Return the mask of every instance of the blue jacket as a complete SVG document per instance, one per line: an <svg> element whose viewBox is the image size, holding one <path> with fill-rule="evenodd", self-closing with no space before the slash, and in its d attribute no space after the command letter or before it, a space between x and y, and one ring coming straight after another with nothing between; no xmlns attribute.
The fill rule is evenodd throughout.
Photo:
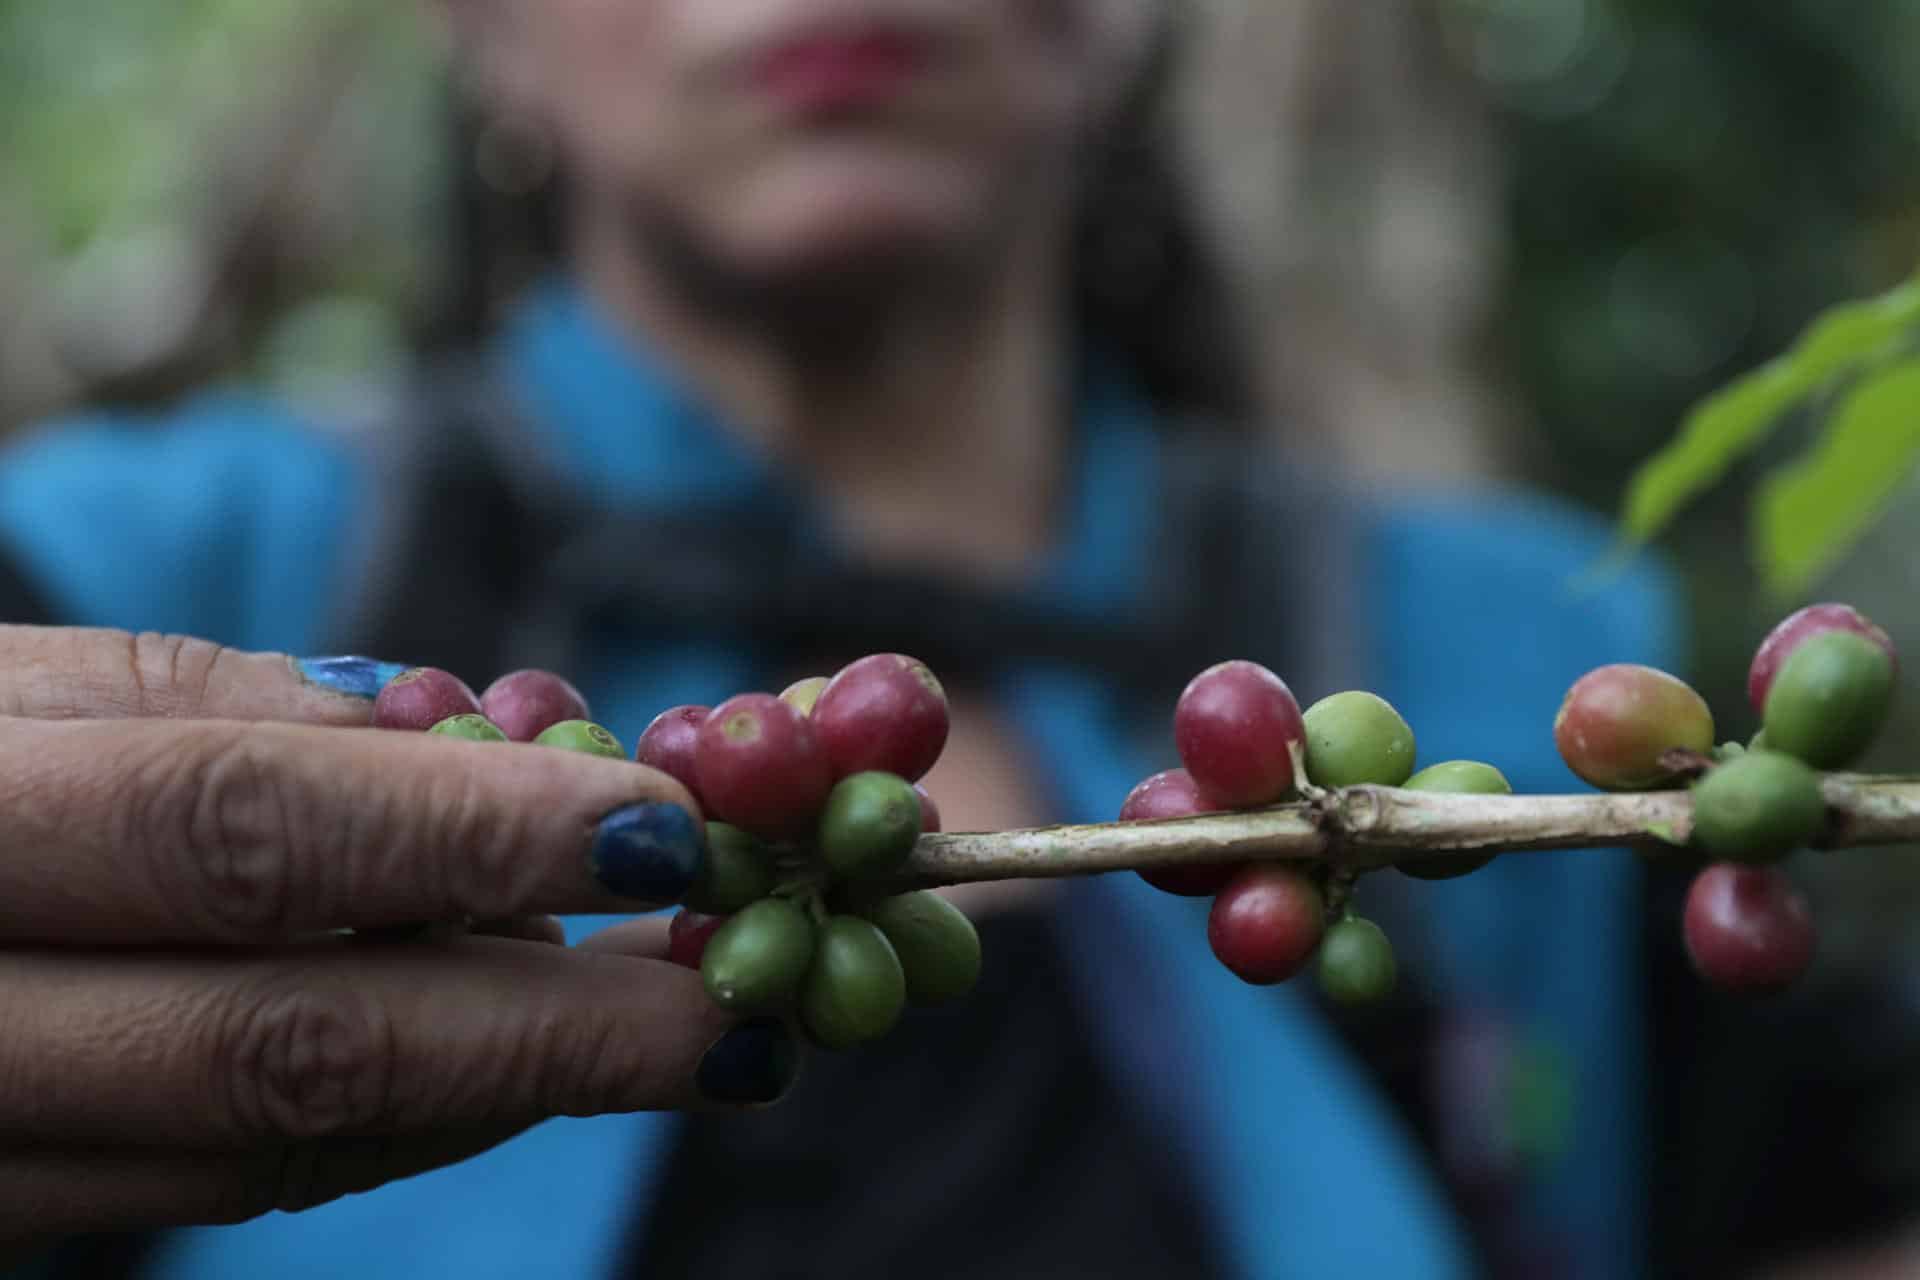
<svg viewBox="0 0 1920 1280"><path fill-rule="evenodd" d="M1230 1262L1246 1277L1468 1276L1474 1266L1435 1179L1406 1133L1299 991L1246 988L1213 961L1204 942L1204 903L1164 896L1122 874L1075 884L1066 901L1072 971L1058 975L1089 1008L1130 1095L1193 1160ZM312 652L363 565L373 481L349 441L279 408L224 393L194 402L160 423L89 417L30 434L0 456L0 541L66 620L190 633L249 648ZM1640 1271L1643 1139L1641 1035L1634 968L1641 925L1634 859L1600 855L1509 858L1466 880L1417 886L1427 926L1418 961L1459 1010L1484 1012L1506 1031L1505 1067L1470 1080L1457 1145L1528 1153L1528 1210L1577 1257L1581 1277L1623 1277ZM1418 731L1423 761L1469 756L1497 764L1522 792L1578 789L1552 749L1550 723L1564 688L1585 669L1611 660L1677 664L1674 591L1659 571L1645 568L1601 590L1577 594L1569 584L1602 551L1607 531L1593 519L1533 496L1480 493L1404 501L1368 517L1357 563L1368 684L1396 704ZM471 1162L297 1215L171 1235L153 1270L166 1280L224 1277L504 1277L606 1275L636 1197L645 1197L678 1123L673 1114L552 1121ZM500 356L550 455L599 501L650 508L751 500L780 478L720 429L695 396L621 344L581 296L558 286L534 296L498 340ZM1035 586L1092 611L1124 601L1154 532L1146 522L1158 440L1148 413L1116 379L1091 379L1083 392L1075 519ZM1109 820L1136 779L1170 763L1171 742L1140 747L1101 684L1071 669L1021 664L1003 673L1003 693L1041 759L1054 762L1061 820ZM597 658L579 677L600 719L629 741L659 708L757 687L753 653L641 645ZM575 937L604 921L570 921Z"/></svg>

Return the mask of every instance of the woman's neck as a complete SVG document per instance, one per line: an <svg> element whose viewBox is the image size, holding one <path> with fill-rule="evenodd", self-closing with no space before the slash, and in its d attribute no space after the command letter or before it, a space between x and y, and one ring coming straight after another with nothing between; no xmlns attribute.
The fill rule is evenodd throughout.
<svg viewBox="0 0 1920 1280"><path fill-rule="evenodd" d="M580 226L577 247L589 286L632 335L672 363L722 414L732 431L802 473L848 538L872 556L986 577L1013 575L1051 541L1070 429L1072 339L1061 304L1065 286L1058 247L1049 236L1033 235L1013 245L961 295L897 306L854 362L824 364L793 351L772 335L689 305L652 269L630 230L610 218Z"/></svg>

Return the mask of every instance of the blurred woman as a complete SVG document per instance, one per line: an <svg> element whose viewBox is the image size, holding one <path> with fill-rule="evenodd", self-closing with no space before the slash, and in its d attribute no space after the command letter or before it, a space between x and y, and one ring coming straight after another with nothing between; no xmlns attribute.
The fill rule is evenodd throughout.
<svg viewBox="0 0 1920 1280"><path fill-rule="evenodd" d="M777 1024L726 1025L690 973L661 963L663 921L607 918L679 898L698 864L699 822L684 792L648 771L354 732L398 663L446 665L476 683L523 664L564 670L628 742L659 710L824 671L872 649L914 652L950 683L956 729L928 785L955 830L1112 818L1132 782L1170 761L1166 718L1184 678L1228 655L1266 660L1306 698L1356 685L1382 691L1421 729L1423 755L1490 758L1523 790L1565 785L1544 733L1565 683L1597 661L1673 661L1670 592L1654 577L1572 601L1551 592L1602 543L1592 524L1533 498L1367 503L1319 468L1251 445L1227 323L1180 211L1152 101L1175 40L1173 11L1147 0L442 0L483 170L522 188L554 254L531 283L485 258L468 303L481 324L358 432L238 399L195 401L162 422L67 422L20 443L0 465L0 525L18 629L0 778L20 798L53 771L65 789L2 820L23 863L4 982L45 1017L16 1028L0 1123L33 1141L11 1170L12 1236L203 1224L137 1242L85 1234L54 1253L56 1271L161 1277L389 1275L1011 1276L1632 1275L1639 1252L1632 872L1617 859L1534 859L1443 886L1370 885L1370 908L1404 940L1406 991L1378 1020L1336 1021L1303 989L1246 989L1206 954L1203 902L1161 895L1132 876L976 893L989 972L963 1008L913 1014L888 1041L856 1054L801 1056ZM314 932L470 916L476 937L367 944ZM334 647L386 660L260 658ZM567 914L572 947L554 947L541 913Z"/></svg>

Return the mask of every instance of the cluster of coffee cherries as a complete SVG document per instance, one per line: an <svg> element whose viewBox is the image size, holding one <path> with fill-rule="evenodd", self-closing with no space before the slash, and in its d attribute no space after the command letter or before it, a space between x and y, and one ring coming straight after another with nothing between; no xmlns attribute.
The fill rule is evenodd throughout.
<svg viewBox="0 0 1920 1280"><path fill-rule="evenodd" d="M374 703L373 722L377 728L420 731L474 741L531 743L607 757L625 758L625 749L610 732L590 720L587 701L572 684L551 672L529 669L503 676L478 695L462 679L440 668L419 667L408 670L386 683Z"/></svg>
<svg viewBox="0 0 1920 1280"><path fill-rule="evenodd" d="M1478 761L1450 760L1417 770L1413 730L1388 701L1358 689L1332 694L1303 710L1282 678L1258 663L1237 659L1212 666L1189 682L1174 708L1174 739L1183 767L1155 774L1134 787L1121 809L1121 821L1156 820L1267 806L1300 797L1296 760L1303 765L1308 786L1328 789L1364 784L1448 793L1511 794L1511 787L1498 769ZM1258 863L1187 865L1138 873L1158 889L1182 896L1213 897L1207 932L1212 951L1224 966L1248 984L1269 985L1289 980L1315 960L1322 991L1339 1004L1369 1004L1390 995L1398 978L1394 951L1383 929L1353 911L1347 883L1324 867ZM1423 879L1450 878L1476 870L1488 860L1470 855L1409 863L1400 870Z"/></svg>
<svg viewBox="0 0 1920 1280"><path fill-rule="evenodd" d="M736 1014L795 1013L814 1042L837 1050L875 1039L892 1029L908 1004L936 1005L967 995L981 972L981 944L969 919L933 892L887 893L883 881L905 861L922 833L940 830L938 809L919 781L939 758L950 730L944 687L924 664L901 654L873 654L852 663L835 675L798 681L780 694L742 693L714 707L679 705L656 716L639 738L632 758L678 779L694 795L706 816L706 862L669 929L669 960L700 972L711 999ZM532 743L625 760L628 752L611 732L590 720L587 703L574 686L550 672L529 669L504 676L481 694L444 669L415 668L390 681L375 702L374 725L479 741Z"/></svg>
<svg viewBox="0 0 1920 1280"><path fill-rule="evenodd" d="M1616 664L1590 671L1570 688L1554 722L1555 745L1576 776L1605 791L1629 792L1691 786L1693 810L1691 833L1649 832L1686 845L1709 860L1690 886L1683 921L1684 942L1696 971L1716 987L1750 993L1778 992L1806 972L1816 940L1806 898L1778 864L1819 840L1830 819L1820 773L1855 764L1884 725L1891 705L1898 657L1887 633L1849 605L1828 603L1802 608L1772 629L1752 659L1747 692L1764 726L1751 742L1717 745L1712 712L1696 690L1669 673L1642 665ZM1184 767L1152 775L1133 789L1120 812L1121 821L1149 821L1264 807L1302 798L1302 792L1364 784L1429 792L1510 796L1509 781L1489 763L1453 759L1417 770L1414 731L1389 703L1369 691L1340 691L1302 710L1284 680L1257 663L1238 660L1213 666L1191 680L1175 705L1173 737ZM1390 994L1398 977L1393 948L1382 930L1351 907L1352 880L1323 865L1278 863L1190 864L1138 873L1157 888L1182 896L1213 897L1207 937L1219 962L1246 982L1266 986L1296 977L1315 960L1325 995L1342 1004L1374 1003ZM1398 864L1398 872L1428 881L1476 872L1493 860L1487 854L1428 855Z"/></svg>
<svg viewBox="0 0 1920 1280"><path fill-rule="evenodd" d="M1712 861L1693 878L1684 910L1683 937L1692 965L1708 982L1735 991L1772 992L1792 984L1811 964L1817 939L1807 900L1779 864L1821 837L1830 819L1819 772L1849 768L1863 755L1887 720L1895 685L1897 654L1887 633L1849 605L1830 603L1806 607L1783 620L1762 641L1749 668L1748 697L1763 726L1750 743L1717 745L1712 711L1697 692L1672 675L1645 666L1615 665L1591 671L1571 688L1555 721L1555 740L1565 762L1581 779L1608 791L1639 791L1690 783L1693 799L1691 846Z"/></svg>
<svg viewBox="0 0 1920 1280"><path fill-rule="evenodd" d="M962 912L933 891L888 894L883 882L905 862L921 834L940 829L938 810L919 781L938 759L949 733L949 708L941 683L924 664L901 654L874 654L855 661L833 676L802 679L779 694L745 693L712 707L680 706L659 714L640 736L636 760L674 776L692 791L709 817L707 866L671 927L671 960L699 970L712 1000L741 1014L795 1012L812 1041L839 1050L879 1038L895 1026L907 1005L937 1005L965 996L978 979L982 957L977 932Z"/></svg>

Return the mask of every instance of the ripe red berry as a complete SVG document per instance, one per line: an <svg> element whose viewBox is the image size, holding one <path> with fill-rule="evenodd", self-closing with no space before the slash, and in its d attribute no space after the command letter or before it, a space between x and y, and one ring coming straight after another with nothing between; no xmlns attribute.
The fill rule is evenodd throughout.
<svg viewBox="0 0 1920 1280"><path fill-rule="evenodd" d="M893 773L911 782L923 777L940 756L949 732L949 707L944 689L928 667L916 660L901 654L876 654L859 659L836 674L814 701L810 720L827 754L836 778L869 771Z"/></svg>
<svg viewBox="0 0 1920 1280"><path fill-rule="evenodd" d="M1284 867L1263 865L1243 868L1218 895L1208 919L1208 939L1216 958L1239 978L1254 985L1271 985L1293 977L1307 965L1321 942L1325 928L1325 903L1316 885L1300 872Z"/></svg>
<svg viewBox="0 0 1920 1280"><path fill-rule="evenodd" d="M1584 781L1606 790L1638 790L1656 786L1672 778L1674 772L1660 762L1665 753L1678 748L1704 754L1714 749L1714 721L1706 702L1684 681L1646 665L1616 664L1598 668L1581 677L1570 689L1554 721L1555 742L1568 767Z"/></svg>
<svg viewBox="0 0 1920 1280"><path fill-rule="evenodd" d="M378 728L424 732L454 716L481 713L481 704L469 686L451 673L437 668L421 667L407 670L386 684L375 698L372 724Z"/></svg>
<svg viewBox="0 0 1920 1280"><path fill-rule="evenodd" d="M835 780L826 754L807 717L772 694L758 693L734 696L713 710L702 723L695 746L695 772L708 814L769 840L782 840L810 833Z"/></svg>
<svg viewBox="0 0 1920 1280"><path fill-rule="evenodd" d="M1208 801L1186 769L1173 769L1154 774L1135 786L1123 804L1119 821L1142 821L1183 817L1218 811L1219 807ZM1154 869L1141 869L1138 873L1146 882L1163 891L1180 896L1203 897L1216 894L1239 869L1239 863L1186 865Z"/></svg>
<svg viewBox="0 0 1920 1280"><path fill-rule="evenodd" d="M922 834L930 834L940 832L942 828L940 812L936 804L924 786L916 782L912 785L920 801Z"/></svg>
<svg viewBox="0 0 1920 1280"><path fill-rule="evenodd" d="M1777 672L1796 648L1807 639L1825 632L1839 630L1862 635L1881 647L1897 667L1897 655L1894 644L1886 632L1851 606L1838 603L1824 603L1806 607L1794 613L1775 626L1758 647L1750 666L1747 688L1750 702L1756 714L1764 715L1767 695Z"/></svg>
<svg viewBox="0 0 1920 1280"><path fill-rule="evenodd" d="M670 925L667 959L674 964L698 971L708 943L714 933L732 917L721 915L707 915L684 908L675 915Z"/></svg>
<svg viewBox="0 0 1920 1280"><path fill-rule="evenodd" d="M1815 948L1815 931L1805 896L1780 869L1720 863L1708 867L1695 878L1686 901L1683 932L1686 947L1696 971L1710 983L1730 991L1756 993L1778 992L1801 976L1811 964Z"/></svg>
<svg viewBox="0 0 1920 1280"><path fill-rule="evenodd" d="M1291 691L1277 675L1256 663L1238 660L1217 664L1193 678L1179 698L1174 715L1175 742L1182 761L1201 789L1222 807L1243 808L1278 802L1295 784L1290 745L1306 742L1302 713Z"/></svg>
<svg viewBox="0 0 1920 1280"><path fill-rule="evenodd" d="M684 705L667 710L656 717L643 732L637 744L635 755L637 762L672 776L689 790L704 809L706 805L698 785L696 762L696 747L699 731L712 709L704 706Z"/></svg>
<svg viewBox="0 0 1920 1280"><path fill-rule="evenodd" d="M503 676L489 685L480 698L481 711L515 742L531 742L547 729L561 722L591 720L588 704L576 688L558 675L544 670L526 669Z"/></svg>

